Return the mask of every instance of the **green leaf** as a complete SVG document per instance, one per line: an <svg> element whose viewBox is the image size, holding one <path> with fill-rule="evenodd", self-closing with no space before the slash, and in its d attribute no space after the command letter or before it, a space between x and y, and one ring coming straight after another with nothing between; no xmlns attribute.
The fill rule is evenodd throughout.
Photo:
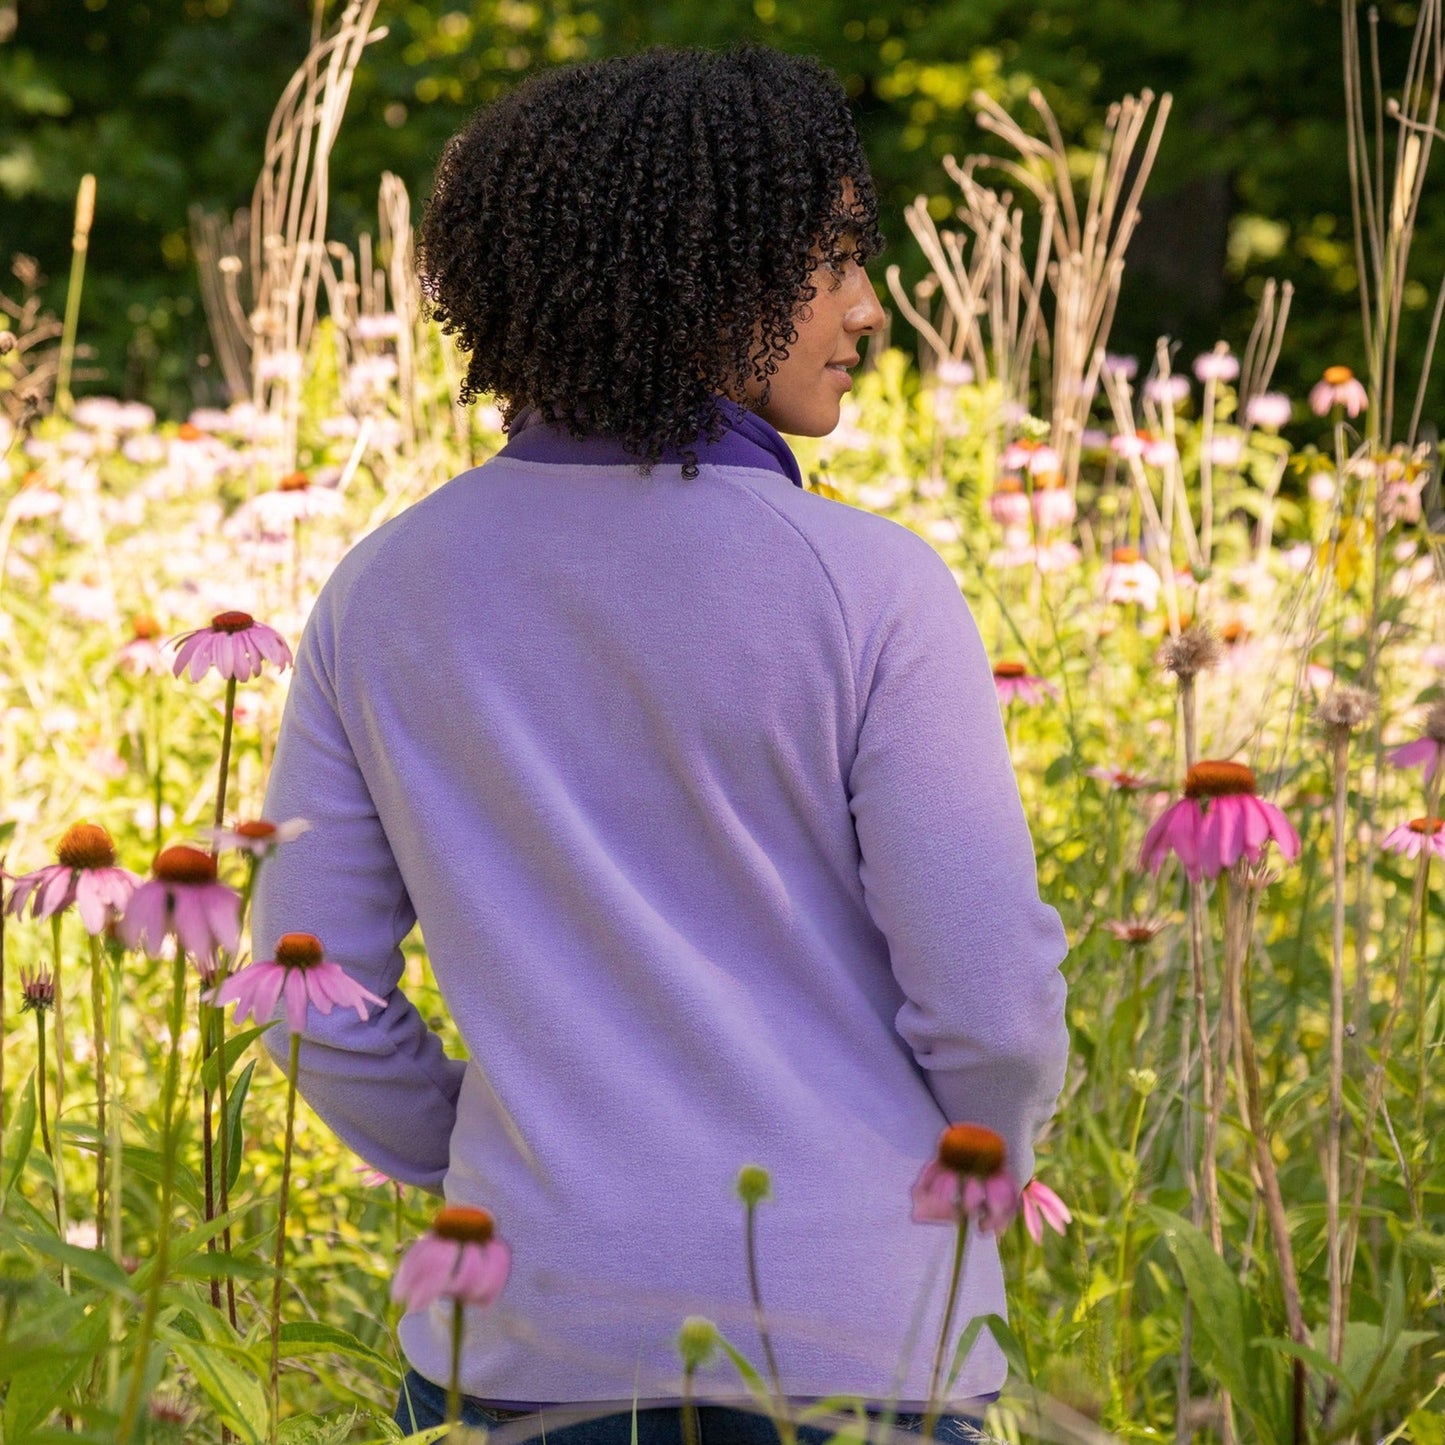
<svg viewBox="0 0 1445 1445"><path fill-rule="evenodd" d="M4 1140L4 1176L0 1183L0 1207L23 1171L32 1147L37 1119L37 1105L35 1087L35 1075L33 1070L21 1092L18 1109Z"/></svg>
<svg viewBox="0 0 1445 1445"><path fill-rule="evenodd" d="M308 1414L289 1418L281 1423L279 1434L280 1445L344 1445L357 1419L357 1412L353 1409L349 1414L330 1417Z"/></svg>
<svg viewBox="0 0 1445 1445"><path fill-rule="evenodd" d="M234 1189L240 1176L244 1147L243 1112L256 1061L252 1059L234 1082L227 1098L227 1159L228 1189Z"/></svg>
<svg viewBox="0 0 1445 1445"><path fill-rule="evenodd" d="M272 1020L263 1025L246 1029L227 1038L224 1047L228 1076L232 1066L251 1044L280 1020ZM222 1051L218 1050L212 1053L203 1065L201 1073L201 1087L206 1090L215 1090L219 1081L219 1062Z"/></svg>
<svg viewBox="0 0 1445 1445"><path fill-rule="evenodd" d="M285 1358L321 1353L333 1353L351 1356L381 1368L387 1375L399 1381L400 1371L396 1363L365 1345L348 1332L338 1327L314 1321L283 1322L279 1334L279 1356Z"/></svg>
<svg viewBox="0 0 1445 1445"><path fill-rule="evenodd" d="M261 1445L269 1415L268 1402L260 1381L253 1372L244 1368L215 1346L174 1334L171 1342L176 1354L185 1362L199 1387L215 1407L220 1418L245 1440Z"/></svg>
<svg viewBox="0 0 1445 1445"><path fill-rule="evenodd" d="M127 1169L158 1185L162 1180L163 1162L161 1154L155 1150L128 1143L124 1147L124 1164ZM175 1163L173 1187L176 1196L199 1216L204 1214L204 1205L199 1183L191 1170L178 1161Z"/></svg>
<svg viewBox="0 0 1445 1445"><path fill-rule="evenodd" d="M105 1253L69 1244L54 1237L29 1231L13 1230L14 1236L34 1252L70 1268L72 1275L130 1299L135 1298L129 1275Z"/></svg>
<svg viewBox="0 0 1445 1445"><path fill-rule="evenodd" d="M719 1331L718 1343L732 1361L753 1396L768 1409L772 1409L772 1398L770 1392L758 1372L738 1350Z"/></svg>
<svg viewBox="0 0 1445 1445"><path fill-rule="evenodd" d="M951 1394L955 1381L984 1325L984 1317L977 1316L972 1319L959 1337L950 1369L947 1378L944 1392L945 1398Z"/></svg>
<svg viewBox="0 0 1445 1445"><path fill-rule="evenodd" d="M176 1262L168 1269L168 1278L210 1279L227 1277L253 1279L271 1278L274 1273L273 1265L261 1260L245 1256L238 1256L224 1251L198 1252Z"/></svg>
<svg viewBox="0 0 1445 1445"><path fill-rule="evenodd" d="M983 1324L987 1327L1006 1358L1011 1371L1021 1379L1031 1384L1033 1380L1022 1345L1002 1316L995 1314L982 1315Z"/></svg>

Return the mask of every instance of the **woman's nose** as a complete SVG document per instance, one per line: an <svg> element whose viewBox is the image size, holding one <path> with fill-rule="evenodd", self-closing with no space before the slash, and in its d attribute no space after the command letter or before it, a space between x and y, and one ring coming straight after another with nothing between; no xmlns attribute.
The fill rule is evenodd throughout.
<svg viewBox="0 0 1445 1445"><path fill-rule="evenodd" d="M848 330L862 334L872 333L880 330L886 321L886 316L871 280L860 268L857 274L862 294L848 310Z"/></svg>

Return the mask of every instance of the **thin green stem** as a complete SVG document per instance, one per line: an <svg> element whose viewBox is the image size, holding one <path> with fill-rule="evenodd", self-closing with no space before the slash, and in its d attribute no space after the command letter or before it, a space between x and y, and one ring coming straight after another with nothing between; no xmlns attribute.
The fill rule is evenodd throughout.
<svg viewBox="0 0 1445 1445"><path fill-rule="evenodd" d="M294 1134L295 1110L301 1037L298 1032L290 1035L287 1074L287 1103L274 1267L274 1277L271 1310L270 1397L270 1443L275 1445L279 1437L279 1341L281 1302L284 1273L287 1213Z"/></svg>
<svg viewBox="0 0 1445 1445"><path fill-rule="evenodd" d="M227 680L227 685L224 708L223 731L218 772L218 782L214 824L218 828L223 827L233 729L237 679L232 677ZM213 847L212 856L216 853Z"/></svg>
<svg viewBox="0 0 1445 1445"><path fill-rule="evenodd" d="M939 1390L947 1344L957 1301L966 1241L968 1218L960 1202L950 1285L932 1369L926 1414L922 1426L922 1439L931 1440L941 1406Z"/></svg>
<svg viewBox="0 0 1445 1445"><path fill-rule="evenodd" d="M465 1323L464 1306L462 1299L454 1298L452 1302L450 1371L448 1389L446 1422L449 1426L458 1424L461 1418L462 1394L460 1379L461 1357Z"/></svg>
<svg viewBox="0 0 1445 1445"><path fill-rule="evenodd" d="M692 1401L692 1380L695 1366L690 1362L685 1365L682 1407L682 1420L685 1445L701 1445L699 1424L695 1405Z"/></svg>
<svg viewBox="0 0 1445 1445"><path fill-rule="evenodd" d="M108 1168L105 1021L104 989L99 939L91 934L89 941L91 984L91 1002L97 1110L96 1211L96 1248L103 1248L106 1220L106 1188Z"/></svg>
<svg viewBox="0 0 1445 1445"><path fill-rule="evenodd" d="M108 1197L109 1219L106 1237L111 1259L123 1268L121 1087L120 1010L120 965L123 955L118 947L112 951L109 1002L109 1045L107 1063L111 1073L110 1103L108 1126L107 1164L111 1174ZM121 1344L124 1320L124 1306L118 1291L111 1294L110 1315L110 1347L107 1363L107 1397L112 1401L116 1400L119 1384Z"/></svg>
<svg viewBox="0 0 1445 1445"><path fill-rule="evenodd" d="M759 1333L772 1386L770 1413L783 1445L793 1445L796 1440L796 1429L787 1415L787 1406L783 1394L780 1374L764 1315L757 1266L755 1232L756 1203L751 1201L746 1205L745 1228L745 1249L750 1290L756 1325Z"/></svg>
<svg viewBox="0 0 1445 1445"><path fill-rule="evenodd" d="M161 1294L168 1268L177 1145L174 1135L186 986L185 953L178 948L172 966L172 996L169 1017L171 1043L163 1089L163 1150L156 1250L135 1353L135 1365L116 1436L121 1445L129 1445L136 1432L143 1389Z"/></svg>

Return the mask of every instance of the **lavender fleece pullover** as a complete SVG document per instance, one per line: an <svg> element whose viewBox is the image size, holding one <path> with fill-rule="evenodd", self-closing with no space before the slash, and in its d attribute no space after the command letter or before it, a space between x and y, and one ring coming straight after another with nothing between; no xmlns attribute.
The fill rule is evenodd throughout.
<svg viewBox="0 0 1445 1445"><path fill-rule="evenodd" d="M397 1179L491 1211L513 1254L512 1275L495 1305L468 1314L461 1386L494 1402L677 1402L683 1390L675 1333L686 1314L705 1314L761 1368L763 1355L748 1292L737 1169L755 1161L773 1176L756 1228L761 1288L786 1394L801 1400L843 1391L922 1410L944 1305L954 1232L910 1220L910 1189L949 1121L974 1120L999 1130L1021 1181L1062 1086L1067 1050L1061 921L1044 902L983 645L951 570L927 542L894 522L803 490L787 443L763 420L738 408L724 441L701 448L695 479L665 459L647 479L607 440L574 441L540 422L355 545L322 590L299 646L264 812L314 825L264 867L254 906L255 957L268 958L281 932L306 931L388 1006L363 1024L352 1011L310 1012L300 1055L300 1090L322 1119L366 1161ZM402 941L417 922L467 1060L452 1059L401 990ZM953 1338L977 1315L1006 1308L996 1243L971 1232ZM449 1313L442 1304L403 1318L403 1351L423 1376L449 1378ZM1007 1367L985 1330L955 1384L955 1404L999 1388ZM694 1378L696 1396L722 1404L747 1398L735 1369L722 1357ZM284 1022L265 1036L278 1061L288 1050ZM534 1158L518 1149L494 1101L514 1120Z"/></svg>

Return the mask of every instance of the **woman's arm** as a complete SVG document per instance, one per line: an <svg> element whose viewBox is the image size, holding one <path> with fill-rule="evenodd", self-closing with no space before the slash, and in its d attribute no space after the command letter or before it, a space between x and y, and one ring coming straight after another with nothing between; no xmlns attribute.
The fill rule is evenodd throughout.
<svg viewBox="0 0 1445 1445"><path fill-rule="evenodd" d="M1005 738L989 660L968 607L946 563L924 542L913 553L884 620L864 642L859 743L849 780L850 803L862 857L860 874L870 915L888 940L893 973L907 998L895 1019L949 1122L973 1121L994 1128L1006 1140L1009 1166L1022 1184L1032 1175L1034 1139L1051 1115L1064 1081L1068 1041L1064 1009L1066 984L1058 968L1068 947L1058 914L1039 897L1033 848Z"/></svg>
<svg viewBox="0 0 1445 1445"><path fill-rule="evenodd" d="M388 1003L363 1023L351 1009L310 1010L299 1056L299 1091L330 1128L362 1158L394 1179L439 1193L449 1161L449 1144L465 1063L446 1058L441 1043L397 986L404 967L400 945L416 921L410 899L340 717L331 678L329 599L324 591L307 625L298 652L266 796L265 815L272 822L304 817L312 828L276 852L262 867L253 904L253 956L270 959L283 932L309 932L321 939L327 957ZM264 1035L270 1055L284 1066L290 1039L283 1021Z"/></svg>

